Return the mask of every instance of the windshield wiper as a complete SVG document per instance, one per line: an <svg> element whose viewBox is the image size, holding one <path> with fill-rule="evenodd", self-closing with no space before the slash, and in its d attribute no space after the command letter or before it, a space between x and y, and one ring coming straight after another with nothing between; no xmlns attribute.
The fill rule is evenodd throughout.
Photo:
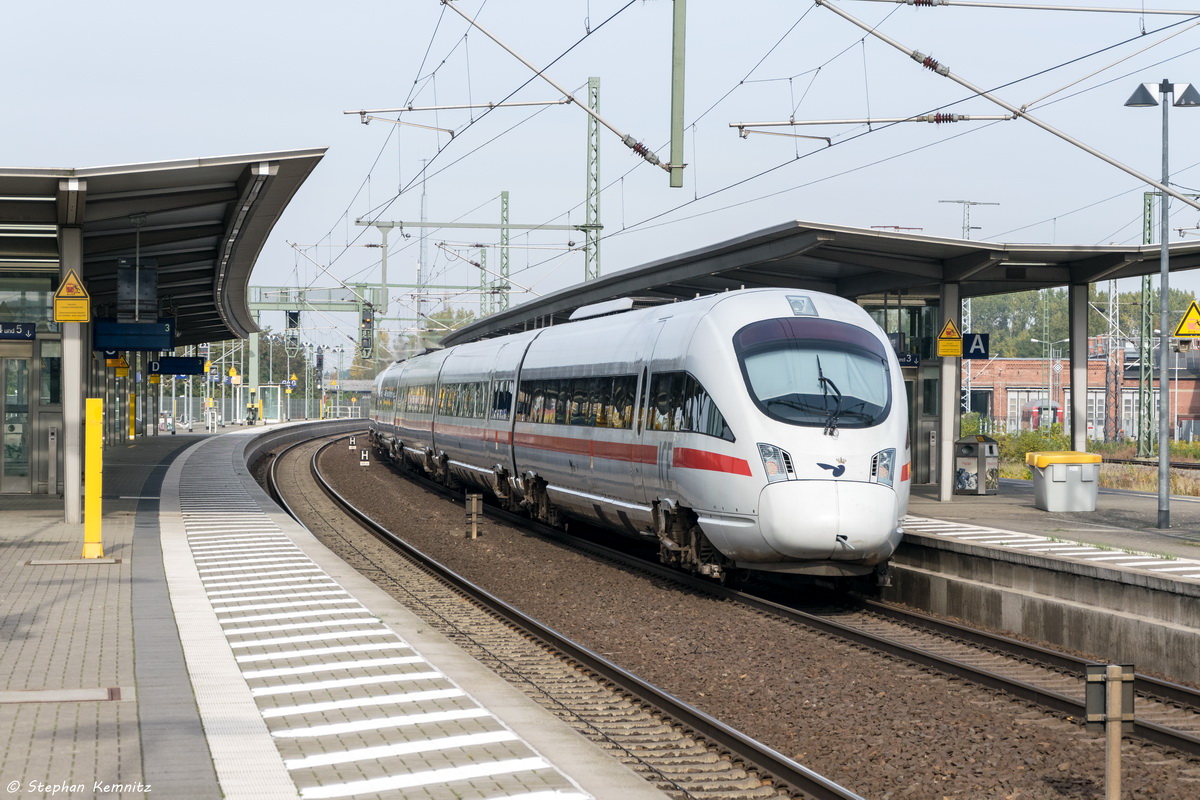
<svg viewBox="0 0 1200 800"><path fill-rule="evenodd" d="M826 407L828 405L828 392L831 388L836 395L835 406L827 417L823 431L824 435L835 436L837 428L842 401L842 394L834 382L824 376L819 355L815 359L818 367L818 380L822 387Z"/></svg>

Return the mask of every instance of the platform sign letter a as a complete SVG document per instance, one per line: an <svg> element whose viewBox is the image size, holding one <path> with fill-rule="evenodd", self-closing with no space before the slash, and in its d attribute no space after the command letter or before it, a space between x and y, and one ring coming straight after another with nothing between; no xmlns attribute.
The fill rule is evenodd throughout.
<svg viewBox="0 0 1200 800"><path fill-rule="evenodd" d="M967 333L963 335L963 359L989 359L989 346L990 334L982 333Z"/></svg>

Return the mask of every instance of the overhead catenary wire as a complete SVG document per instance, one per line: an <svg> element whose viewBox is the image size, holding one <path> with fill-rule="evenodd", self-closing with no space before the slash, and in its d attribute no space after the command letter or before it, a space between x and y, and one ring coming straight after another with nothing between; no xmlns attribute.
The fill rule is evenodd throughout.
<svg viewBox="0 0 1200 800"><path fill-rule="evenodd" d="M991 122L978 128L962 131L952 136L803 183L763 195L688 216L653 224L657 220L737 187L754 181L826 150L812 151L706 193L698 193L691 199L638 221L628 222L624 221L624 209L621 229L602 235L605 239L681 222L736 207L765 200L822 183L936 146L940 146L963 136L980 132L999 122ZM1069 65L1140 38L1136 36L1062 63L1000 85L989 91L996 91ZM834 145L846 144L870 133L879 132L887 128L882 128L878 131L868 130L849 137ZM703 113L708 114L737 88L736 86ZM1164 26L1157 31L1170 29L1187 22L1183 21ZM553 259L528 265L526 269L537 267ZM747 76L737 86L749 82ZM623 184L624 175L617 180ZM839 55L843 54L851 48L847 47ZM1097 87L1092 87L1082 91L1090 91ZM618 182L614 180L606 189Z"/></svg>
<svg viewBox="0 0 1200 800"><path fill-rule="evenodd" d="M1052 134L1171 196L1199 210L1200 203L1177 192L1159 181L1136 170L1044 122L1006 101L958 76L932 58L904 45L864 23L833 4L828 0L814 0L820 5L867 31L873 36L901 51L923 66L1013 113Z"/></svg>
<svg viewBox="0 0 1200 800"><path fill-rule="evenodd" d="M1193 16L1200 15L1200 10L1184 10L1129 8L1097 7L1061 5L1023 4L999 2L980 2L976 0L862 0L866 2L880 2L923 7L948 7L952 6L1012 10L1019 10L1129 14L1146 15Z"/></svg>
<svg viewBox="0 0 1200 800"><path fill-rule="evenodd" d="M582 103L563 87L547 75L544 69L539 69L460 9L455 4L455 0L440 0L444 5L452 9L478 30L552 86L596 120L600 124L607 128L618 136L626 146L649 163L669 171L672 166L683 166L663 164L655 153L630 134L624 133L586 104ZM636 0L630 0L630 6Z"/></svg>

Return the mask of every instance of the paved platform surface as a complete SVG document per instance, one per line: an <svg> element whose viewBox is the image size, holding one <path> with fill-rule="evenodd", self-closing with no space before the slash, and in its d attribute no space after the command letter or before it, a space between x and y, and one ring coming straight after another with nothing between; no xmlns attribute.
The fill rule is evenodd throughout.
<svg viewBox="0 0 1200 800"><path fill-rule="evenodd" d="M267 501L235 456L251 431L157 437L111 446L105 453L103 559L82 560L83 527L64 524L60 498L0 496L0 744L0 788L20 797L253 799L310 797L423 798L662 798L662 794L465 654L341 562Z"/></svg>
<svg viewBox="0 0 1200 800"><path fill-rule="evenodd" d="M1096 510L1091 512L1047 512L1035 508L1033 482L1003 479L997 495L955 495L950 502L938 502L938 487L930 485L914 486L910 497L909 515L1040 535L1122 549L1128 549L1186 559L1200 559L1200 498L1172 496L1169 503L1171 528L1158 529L1158 497L1154 494L1100 489L1097 493Z"/></svg>

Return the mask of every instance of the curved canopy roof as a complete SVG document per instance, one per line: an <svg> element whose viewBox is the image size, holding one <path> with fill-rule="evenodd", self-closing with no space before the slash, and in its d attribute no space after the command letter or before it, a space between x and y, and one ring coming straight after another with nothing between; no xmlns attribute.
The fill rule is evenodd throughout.
<svg viewBox="0 0 1200 800"><path fill-rule="evenodd" d="M856 300L886 293L903 293L906 298L937 299L943 283L959 283L962 298L1139 276L1159 271L1160 246L1067 246L1000 243L918 236L897 232L792 221L731 240L614 273L521 304L460 329L442 340L448 345L563 322L579 307L628 296L673 300L743 288L773 286L816 290ZM1170 246L1171 271L1200 267L1200 241Z"/></svg>
<svg viewBox="0 0 1200 800"><path fill-rule="evenodd" d="M156 263L159 313L177 320L176 343L181 345L243 337L257 329L247 305L249 275L269 234L294 194L323 156L325 148L102 167L61 169L0 168L0 266L11 269L48 269L60 263L58 227L82 228L82 280L92 299L93 316L115 316L118 261Z"/></svg>

